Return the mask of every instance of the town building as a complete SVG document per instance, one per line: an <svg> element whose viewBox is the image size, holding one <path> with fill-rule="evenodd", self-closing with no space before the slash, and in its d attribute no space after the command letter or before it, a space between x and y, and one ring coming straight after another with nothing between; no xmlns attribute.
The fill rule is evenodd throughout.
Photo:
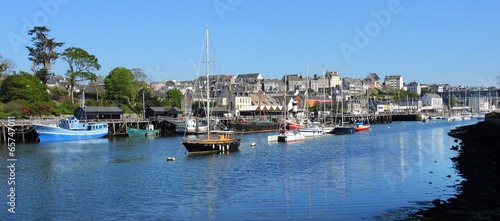
<svg viewBox="0 0 500 221"><path fill-rule="evenodd" d="M422 96L422 106L423 104L422 110L431 110L435 112L439 112L443 111L443 99L437 94L431 93L427 93Z"/></svg>
<svg viewBox="0 0 500 221"><path fill-rule="evenodd" d="M383 87L383 83L379 76L375 73L369 73L366 78L365 78L368 83L370 88L377 88L382 89Z"/></svg>
<svg viewBox="0 0 500 221"><path fill-rule="evenodd" d="M401 75L394 75L390 76L385 76L385 78L384 83L387 88L390 89L397 91L398 91L402 90L404 85L403 78Z"/></svg>
<svg viewBox="0 0 500 221"><path fill-rule="evenodd" d="M416 93L419 95L421 95L421 87L420 83L419 83L415 81L414 82L410 82L407 86L407 91L411 92Z"/></svg>

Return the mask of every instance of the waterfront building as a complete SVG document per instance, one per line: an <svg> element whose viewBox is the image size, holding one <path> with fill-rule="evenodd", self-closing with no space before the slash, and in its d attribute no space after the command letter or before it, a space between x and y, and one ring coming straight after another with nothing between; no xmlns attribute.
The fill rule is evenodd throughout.
<svg viewBox="0 0 500 221"><path fill-rule="evenodd" d="M123 111L121 108L113 106L103 106L105 107L97 106L86 106L82 111L82 107L78 107L74 112L74 116L76 117L80 114L78 113L83 113L83 115L81 119L93 120L108 119L123 119Z"/></svg>
<svg viewBox="0 0 500 221"><path fill-rule="evenodd" d="M444 111L443 110L443 99L437 94L431 93L427 93L422 96L422 106L423 104L422 110L432 110L438 112Z"/></svg>
<svg viewBox="0 0 500 221"><path fill-rule="evenodd" d="M180 108L176 107L149 107L145 109L146 113L146 115L145 113L146 118L153 117L161 117L172 118L176 118L181 117L178 115L182 114L182 110Z"/></svg>
<svg viewBox="0 0 500 221"><path fill-rule="evenodd" d="M401 75L393 75L391 76L385 76L385 78L384 83L386 87L393 90L398 91L402 90L404 85L403 78Z"/></svg>

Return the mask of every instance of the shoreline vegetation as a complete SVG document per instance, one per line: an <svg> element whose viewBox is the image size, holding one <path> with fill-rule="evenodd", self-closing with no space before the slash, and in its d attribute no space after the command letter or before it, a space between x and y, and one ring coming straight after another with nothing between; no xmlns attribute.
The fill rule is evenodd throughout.
<svg viewBox="0 0 500 221"><path fill-rule="evenodd" d="M455 163L456 168L465 180L458 186L459 194L445 201L437 199L432 202L435 206L431 208L424 208L412 215L410 219L429 220L500 220L500 177L498 174L500 167L499 161L500 149L500 120L499 113L488 115L485 121L472 125L457 128L450 131L449 135L455 138L456 145L452 145L452 149L459 151L459 156L452 158Z"/></svg>

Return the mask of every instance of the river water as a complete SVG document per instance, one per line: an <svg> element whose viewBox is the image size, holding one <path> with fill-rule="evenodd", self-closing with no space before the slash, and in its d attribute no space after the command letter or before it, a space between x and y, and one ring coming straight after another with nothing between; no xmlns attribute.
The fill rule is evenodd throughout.
<svg viewBox="0 0 500 221"><path fill-rule="evenodd" d="M9 214L7 179L9 175L6 146L1 147L0 155L4 169L0 170L3 203L0 220L14 219L37 220L217 220L320 220L387 219L403 218L409 213L423 206L429 206L434 198L446 199L457 193L456 186L463 180L457 173L450 158L458 154L449 148L456 143L447 134L451 128L474 123L478 121L451 122L436 120L428 123L416 122L395 122L391 124L372 125L370 131L346 135L328 135L294 143L267 143L267 136L274 133L245 134L239 150L222 154L194 155L186 153L181 143L182 137L132 138L118 138L52 143L18 144L16 151L16 214ZM175 157L176 161L166 161L167 157Z"/></svg>

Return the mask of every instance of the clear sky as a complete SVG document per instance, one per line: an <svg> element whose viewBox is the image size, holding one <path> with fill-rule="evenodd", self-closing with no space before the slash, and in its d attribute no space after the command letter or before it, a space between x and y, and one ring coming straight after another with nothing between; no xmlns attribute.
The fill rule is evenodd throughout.
<svg viewBox="0 0 500 221"><path fill-rule="evenodd" d="M323 65L326 70L338 70L341 77L364 78L371 72L377 73L383 80L385 75L402 75L406 84L414 80L423 83L448 83L452 85L485 86L499 86L497 78L500 74L500 1L491 0L479 1L384 0L374 1L302 1L296 0L278 1L248 0L166 1L88 1L66 0L12 1L0 1L0 54L16 63L16 69L31 72L26 45L32 45L25 33L34 26L46 25L51 30L50 37L65 44L61 51L68 47L79 47L97 56L102 67L98 74L105 76L115 67L142 68L151 80L192 80L197 76L192 62L199 63L206 26L210 27L211 43L211 61L218 65L211 74L230 74L261 73L264 78L280 78L285 74L306 74L306 63L309 59L309 75L322 74ZM69 66L62 60L58 60L53 71L63 76Z"/></svg>

